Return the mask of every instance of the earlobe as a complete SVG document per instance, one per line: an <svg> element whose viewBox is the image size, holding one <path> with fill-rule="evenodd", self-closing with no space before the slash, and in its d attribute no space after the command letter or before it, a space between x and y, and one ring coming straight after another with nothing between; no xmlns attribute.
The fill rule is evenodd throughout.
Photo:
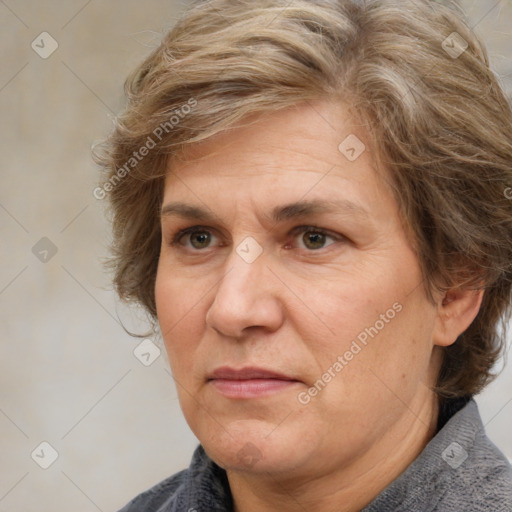
<svg viewBox="0 0 512 512"><path fill-rule="evenodd" d="M450 289L444 294L438 304L437 315L433 336L434 344L440 346L448 346L454 343L460 334L464 332L471 324L476 317L480 309L485 289Z"/></svg>

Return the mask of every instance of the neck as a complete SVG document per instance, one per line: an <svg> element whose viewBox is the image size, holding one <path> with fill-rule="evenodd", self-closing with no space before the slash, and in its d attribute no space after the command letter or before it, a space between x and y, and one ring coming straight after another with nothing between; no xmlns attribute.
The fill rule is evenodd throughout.
<svg viewBox="0 0 512 512"><path fill-rule="evenodd" d="M438 414L437 400L434 394L426 390L405 409L401 417L384 437L375 442L367 451L355 460L339 464L334 472L329 465L329 470L322 473L321 466L302 468L286 474L267 472L256 474L228 470L227 474L233 498L235 512L290 512L304 509L313 512L358 512L367 505L408 467L418 456L435 434Z"/></svg>

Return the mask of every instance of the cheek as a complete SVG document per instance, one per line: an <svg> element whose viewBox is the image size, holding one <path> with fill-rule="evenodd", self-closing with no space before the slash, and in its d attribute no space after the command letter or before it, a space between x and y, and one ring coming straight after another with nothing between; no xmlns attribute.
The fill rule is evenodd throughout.
<svg viewBox="0 0 512 512"><path fill-rule="evenodd" d="M173 323L175 323L175 317L177 313L177 308L179 304L177 300L176 291L171 281L162 277L160 270L157 274L155 286L155 298L157 315L163 337L165 341L172 329Z"/></svg>
<svg viewBox="0 0 512 512"><path fill-rule="evenodd" d="M322 341L336 349L342 349L367 328L372 325L379 319L379 315L392 307L394 294L385 291L385 282L381 288L376 289L375 284L364 279L353 277L336 282L332 281L328 286L324 286L321 293L313 295L305 289L301 296L310 310L314 312L319 320L317 323L325 333L325 337L317 337L318 341Z"/></svg>
<svg viewBox="0 0 512 512"><path fill-rule="evenodd" d="M329 328L328 335L320 340L316 338L317 347L321 348L322 356L321 364L333 363L338 355L346 355L347 365L351 370L342 372L347 376L355 377L354 381L359 386L363 377L359 370L365 369L369 374L364 376L375 385L375 377L370 370L373 370L392 382L402 379L402 375L418 374L423 376L430 357L434 312L418 283L418 274L414 272L405 275L396 268L389 268L379 278L375 275L368 277L355 276L328 288L324 288L324 293L309 298L310 308L319 314L323 324ZM303 297L307 297L306 290Z"/></svg>
<svg viewBox="0 0 512 512"><path fill-rule="evenodd" d="M170 361L173 373L178 359L180 368L191 359L186 358L187 353L193 351L203 332L203 323L201 319L201 303L196 300L192 293L185 293L178 279L162 278L162 274L157 274L155 289L155 296L158 322Z"/></svg>
<svg viewBox="0 0 512 512"><path fill-rule="evenodd" d="M400 399L408 403L422 385L429 385L429 368L432 350L432 332L434 320L433 310L419 294L406 296L399 296L396 302L400 304L401 310L380 329L378 334L370 340L361 358L366 364L369 380L374 386L374 396L387 403L393 403L400 408ZM373 323L377 328L382 327L380 323Z"/></svg>

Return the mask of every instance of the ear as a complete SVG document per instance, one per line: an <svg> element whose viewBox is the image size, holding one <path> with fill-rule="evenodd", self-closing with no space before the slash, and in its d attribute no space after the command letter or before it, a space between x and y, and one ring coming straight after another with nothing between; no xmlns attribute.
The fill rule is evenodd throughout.
<svg viewBox="0 0 512 512"><path fill-rule="evenodd" d="M438 303L436 320L433 335L434 344L440 346L448 346L454 343L460 334L466 330L477 316L483 299L484 289L458 289L454 288L447 291L440 298Z"/></svg>

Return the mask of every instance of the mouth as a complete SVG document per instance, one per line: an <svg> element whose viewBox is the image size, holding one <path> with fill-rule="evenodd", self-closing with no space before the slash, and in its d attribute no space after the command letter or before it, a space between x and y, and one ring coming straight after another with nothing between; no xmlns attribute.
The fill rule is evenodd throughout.
<svg viewBox="0 0 512 512"><path fill-rule="evenodd" d="M228 398L241 399L255 398L273 394L286 390L300 382L292 377L275 371L254 367L247 367L239 369L235 369L228 367L221 367L213 371L208 377L208 381L219 393Z"/></svg>

